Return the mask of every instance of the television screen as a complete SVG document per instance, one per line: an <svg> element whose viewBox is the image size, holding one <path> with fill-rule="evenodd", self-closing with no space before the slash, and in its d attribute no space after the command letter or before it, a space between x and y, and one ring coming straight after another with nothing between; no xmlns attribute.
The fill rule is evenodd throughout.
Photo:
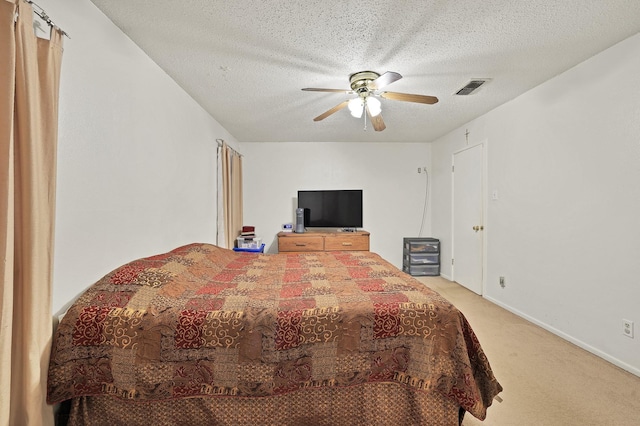
<svg viewBox="0 0 640 426"><path fill-rule="evenodd" d="M362 207L363 205L362 190L302 190L298 192L298 208L305 208L305 227L326 227L349 228L361 228L363 221Z"/></svg>

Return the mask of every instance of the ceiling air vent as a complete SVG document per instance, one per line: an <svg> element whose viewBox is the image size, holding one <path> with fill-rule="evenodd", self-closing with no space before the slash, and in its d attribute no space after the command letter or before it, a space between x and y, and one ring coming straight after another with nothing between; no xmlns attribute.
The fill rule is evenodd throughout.
<svg viewBox="0 0 640 426"><path fill-rule="evenodd" d="M462 95L460 96L470 95L487 81L487 79L476 79L472 80L459 90L456 93L456 95Z"/></svg>

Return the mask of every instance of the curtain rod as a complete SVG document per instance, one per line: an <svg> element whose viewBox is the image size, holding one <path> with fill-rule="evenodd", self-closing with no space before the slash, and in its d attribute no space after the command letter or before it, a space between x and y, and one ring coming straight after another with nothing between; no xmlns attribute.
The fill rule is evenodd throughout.
<svg viewBox="0 0 640 426"><path fill-rule="evenodd" d="M216 139L217 145L219 147L223 146L224 143L225 145L225 141L222 139ZM226 145L227 147L236 154L240 156L242 156L243 155L231 147L227 144Z"/></svg>
<svg viewBox="0 0 640 426"><path fill-rule="evenodd" d="M34 13L40 17L43 20L51 27L53 27L57 29L63 35L70 39L70 36L63 30L60 27L56 26L54 22L38 4L31 0L25 0L26 2L27 3L38 8L40 10L39 11L34 9Z"/></svg>

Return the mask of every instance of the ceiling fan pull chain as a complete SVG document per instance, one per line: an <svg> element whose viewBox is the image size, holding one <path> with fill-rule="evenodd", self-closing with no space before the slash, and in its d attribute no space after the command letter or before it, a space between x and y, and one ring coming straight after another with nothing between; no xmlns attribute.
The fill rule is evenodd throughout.
<svg viewBox="0 0 640 426"><path fill-rule="evenodd" d="M366 131L367 129L367 115L366 111L363 112L364 122L364 129L362 130ZM365 102L365 105L363 106L364 110L366 105L366 100Z"/></svg>

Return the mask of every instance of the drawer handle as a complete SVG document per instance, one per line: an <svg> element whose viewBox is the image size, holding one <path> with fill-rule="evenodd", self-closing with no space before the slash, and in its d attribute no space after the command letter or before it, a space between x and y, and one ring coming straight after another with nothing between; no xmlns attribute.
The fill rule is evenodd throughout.
<svg viewBox="0 0 640 426"><path fill-rule="evenodd" d="M352 246L352 243L350 242L342 242L342 246Z"/></svg>
<svg viewBox="0 0 640 426"><path fill-rule="evenodd" d="M307 245L304 243L295 243L295 246L299 247L303 247Z"/></svg>

